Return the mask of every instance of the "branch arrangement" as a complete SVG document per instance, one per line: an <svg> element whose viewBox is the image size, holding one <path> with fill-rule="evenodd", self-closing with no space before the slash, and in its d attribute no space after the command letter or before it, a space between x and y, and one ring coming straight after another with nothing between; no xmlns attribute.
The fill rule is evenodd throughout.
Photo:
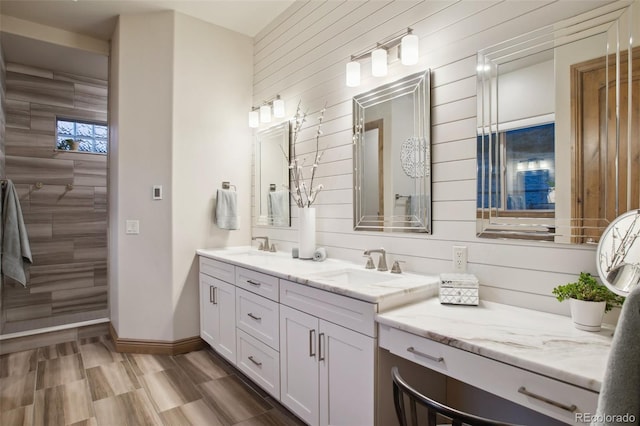
<svg viewBox="0 0 640 426"><path fill-rule="evenodd" d="M300 102L299 101L296 111L293 130L293 141L291 147L291 158L289 164L289 168L291 187L288 188L297 206L302 208L311 206L323 188L322 184L314 186L315 175L323 153L319 149L319 140L322 133L321 127L326 107L321 110L315 137L315 151L312 164L306 167L310 169L311 176L309 186L305 181L305 165L307 157L298 158L296 147L299 135L303 127L307 120L307 113L302 111Z"/></svg>
<svg viewBox="0 0 640 426"><path fill-rule="evenodd" d="M604 260L607 266L606 272L609 272L623 263L632 247L640 235L639 227L637 226L640 221L640 212L634 218L630 226L625 231L623 235L617 227L613 228L611 243L611 250L612 256L610 260L605 254L601 254L601 256L606 256Z"/></svg>

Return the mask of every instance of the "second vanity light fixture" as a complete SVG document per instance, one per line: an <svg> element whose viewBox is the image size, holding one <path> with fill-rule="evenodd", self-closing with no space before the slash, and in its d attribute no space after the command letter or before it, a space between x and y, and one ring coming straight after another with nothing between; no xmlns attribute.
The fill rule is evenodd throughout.
<svg viewBox="0 0 640 426"><path fill-rule="evenodd" d="M361 53L351 56L351 61L346 64L346 85L349 87L357 87L360 83L360 60L371 57L371 74L376 77L381 77L387 75L387 54L388 50L399 46L402 65L414 65L418 63L419 56L418 41L418 36L412 34L413 30L409 28L402 33L377 43L375 47L368 49Z"/></svg>
<svg viewBox="0 0 640 426"><path fill-rule="evenodd" d="M274 117L281 118L285 116L285 103L280 97L280 95L276 95L276 97L268 101L265 101L261 107L253 107L249 113L249 127L256 128L260 126L260 123L267 123L271 122L272 111Z"/></svg>

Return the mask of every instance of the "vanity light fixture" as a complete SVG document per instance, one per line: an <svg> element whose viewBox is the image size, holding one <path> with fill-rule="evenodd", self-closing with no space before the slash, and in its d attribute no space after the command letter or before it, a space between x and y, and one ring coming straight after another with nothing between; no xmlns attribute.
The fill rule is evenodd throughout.
<svg viewBox="0 0 640 426"><path fill-rule="evenodd" d="M412 34L408 34L401 38L401 63L404 65L414 65L418 63L419 57L419 40L417 35Z"/></svg>
<svg viewBox="0 0 640 426"><path fill-rule="evenodd" d="M260 112L260 122L263 123L267 123L271 122L271 106L267 104L268 105L262 105L259 110Z"/></svg>
<svg viewBox="0 0 640 426"><path fill-rule="evenodd" d="M360 63L356 61L351 61L347 63L346 70L346 85L349 87L356 87L360 85Z"/></svg>
<svg viewBox="0 0 640 426"><path fill-rule="evenodd" d="M259 111L255 109L252 109L249 113L249 127L254 128L260 127L259 126L260 122Z"/></svg>
<svg viewBox="0 0 640 426"><path fill-rule="evenodd" d="M267 123L271 122L271 117L281 118L285 116L286 113L284 100L280 99L280 95L276 95L276 97L268 101L264 101L263 105L259 107L252 107L249 113L249 127L256 128L260 126L260 123Z"/></svg>
<svg viewBox="0 0 640 426"><path fill-rule="evenodd" d="M412 34L413 30L409 28L400 34L392 36L380 42L376 43L376 46L368 49L361 53L351 56L351 60L346 64L346 85L349 87L357 87L360 83L360 60L371 57L371 74L376 77L382 77L387 75L388 65L387 59L389 50L396 47L398 48L402 64L407 65L414 65L418 63L419 56L418 41L418 37Z"/></svg>
<svg viewBox="0 0 640 426"><path fill-rule="evenodd" d="M373 76L378 77L382 77L387 75L387 52L384 48L379 48L371 51L371 72Z"/></svg>

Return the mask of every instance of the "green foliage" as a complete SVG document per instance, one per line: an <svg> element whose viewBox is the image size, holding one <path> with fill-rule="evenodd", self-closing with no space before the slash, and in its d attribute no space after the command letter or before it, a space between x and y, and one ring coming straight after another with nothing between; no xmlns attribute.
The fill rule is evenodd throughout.
<svg viewBox="0 0 640 426"><path fill-rule="evenodd" d="M72 139L65 139L60 141L59 141L56 146L56 149L61 150L71 150L71 144L75 141Z"/></svg>
<svg viewBox="0 0 640 426"><path fill-rule="evenodd" d="M578 281L558 286L554 288L552 292L556 297L559 302L571 298L585 301L606 302L605 312L609 311L614 307L621 306L624 301L624 297L617 295L609 290L607 287L601 284L589 273L581 272Z"/></svg>

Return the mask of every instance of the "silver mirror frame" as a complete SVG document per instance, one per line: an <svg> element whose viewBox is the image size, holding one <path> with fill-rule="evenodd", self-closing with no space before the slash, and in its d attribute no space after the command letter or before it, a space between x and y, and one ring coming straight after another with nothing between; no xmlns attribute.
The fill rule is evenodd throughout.
<svg viewBox="0 0 640 426"><path fill-rule="evenodd" d="M497 89L498 65L511 62L535 52L541 52L547 49L553 49L600 34L604 34L611 39L602 55L620 60L622 50L629 52L629 58L636 42L629 46L630 35L636 29L633 22L638 6L632 1L626 2L615 2L479 51L477 55L478 136L484 138L483 149L492 147L492 134L498 132L501 123L497 116ZM592 219L579 219L572 217L571 206L559 210L557 203L552 219L525 213L504 218L499 217L500 208L491 202L488 207L484 206L484 199L493 195L490 190L481 194L479 189L477 197L483 201L477 206L477 236L484 238L503 238L548 241L563 243L576 243L587 228L602 231L609 222L606 218ZM620 94L608 113L616 116L616 121L620 122L619 111ZM567 195L576 190L574 181L555 184L565 186ZM619 141L621 132L627 132L626 127L613 129L611 138ZM568 135L556 134L556 143L567 143ZM478 155L477 162L478 170L484 170L483 158ZM491 189L492 182L483 182L480 186L484 192L486 186ZM618 192L617 188L601 189L607 191ZM598 242L597 237L586 242ZM630 121L632 108L628 107ZM495 167L490 160L488 167ZM562 164L556 170L568 166ZM559 90L556 86L556 98ZM577 149L571 145L570 150ZM570 175L570 180L576 178ZM525 56L522 52L528 52Z"/></svg>
<svg viewBox="0 0 640 426"><path fill-rule="evenodd" d="M286 121L256 133L254 153L254 222L256 226L275 227L290 227L291 221L291 209L290 205L288 159L290 155L290 122ZM277 204L277 211L283 211L282 215L275 216L272 212L276 210L269 205L273 202ZM270 158L264 158L268 151ZM266 170L270 170L268 180ZM278 197L272 197L275 193Z"/></svg>
<svg viewBox="0 0 640 426"><path fill-rule="evenodd" d="M354 214L354 230L359 231L412 232L431 233L431 155L430 88L430 70L413 74L358 95L353 98L353 149L354 178L353 202ZM363 196L364 180L363 173L364 157L363 153L364 135L364 129L366 121L366 108L407 95L414 95L414 119L412 139L419 140L418 149L413 153L415 162L421 166L415 173L418 177L414 178L414 192L409 196L414 196L417 201L416 214L402 216L386 215L382 216L364 215ZM385 194L392 196L398 198L398 194ZM395 144L402 142L396 141L391 141ZM400 167L400 158L397 165Z"/></svg>
<svg viewBox="0 0 640 426"><path fill-rule="evenodd" d="M617 217L605 230L597 247L597 271L602 281L610 290L619 295L625 296L637 286L640 285L640 210L632 210Z"/></svg>

